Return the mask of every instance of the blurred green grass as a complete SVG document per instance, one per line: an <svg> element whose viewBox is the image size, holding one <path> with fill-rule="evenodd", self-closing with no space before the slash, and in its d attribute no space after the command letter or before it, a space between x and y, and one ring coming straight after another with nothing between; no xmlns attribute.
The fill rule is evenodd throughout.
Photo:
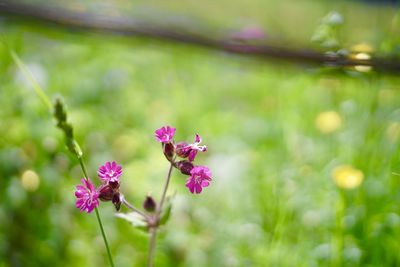
<svg viewBox="0 0 400 267"><path fill-rule="evenodd" d="M174 172L170 194L176 192L172 218L162 231L157 249L156 266L400 266L399 249L400 226L399 207L399 176L392 172L399 172L400 102L399 77L373 73L331 73L307 66L287 64L273 61L265 62L198 48L146 39L62 31L33 24L2 24L3 36L9 47L17 52L50 96L62 95L68 105L70 118L85 152L90 175L95 176L97 167L107 160L115 159L124 166L122 192L138 206L148 192L158 197L168 165L153 137L153 130L168 123L177 127L177 139L192 140L195 132L200 133L210 150L199 157L200 163L209 165L214 174L214 183L200 195L192 196L184 186L184 176ZM78 164L64 149L62 136L42 103L13 62L6 47L0 45L0 85L0 176L0 266L106 266L106 255L94 215L81 214L74 206L74 187L81 177ZM103 202L100 210L111 245L117 266L145 266L147 247L147 236L114 216L114 209ZM336 166L350 164L364 173L364 181L357 189L342 191L335 186L331 174ZM314 125L317 118L323 111L335 111L342 120L341 127L332 133L324 134ZM387 15L373 30L345 26L345 31L354 31L353 40L366 41L368 33L374 37L385 36L391 17ZM38 189L32 192L25 190L21 178L25 170L34 170L41 180ZM359 8L355 17L365 18L372 7L350 4ZM213 19L219 26L224 18L197 9L192 9ZM331 9L332 5L324 2L314 8L317 17L319 10ZM306 21L305 29L297 31L301 38L312 32ZM257 16L257 8L249 8L249 17ZM297 21L288 19L282 28L294 30L287 25ZM205 3L203 8L212 11L211 4ZM232 18L240 12L232 7ZM183 12L185 8L174 5L176 9Z"/></svg>

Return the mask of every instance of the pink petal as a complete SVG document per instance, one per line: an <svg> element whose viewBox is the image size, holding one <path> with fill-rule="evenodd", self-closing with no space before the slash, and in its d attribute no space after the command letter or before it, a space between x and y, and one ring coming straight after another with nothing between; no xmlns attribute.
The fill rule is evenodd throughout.
<svg viewBox="0 0 400 267"><path fill-rule="evenodd" d="M195 141L197 143L201 143L202 139L201 138L198 134L196 134Z"/></svg>
<svg viewBox="0 0 400 267"><path fill-rule="evenodd" d="M111 163L110 162L106 162L105 166L106 168L106 170L107 172L111 170Z"/></svg>
<svg viewBox="0 0 400 267"><path fill-rule="evenodd" d="M207 181L202 181L201 186L204 187L208 187L210 183Z"/></svg>
<svg viewBox="0 0 400 267"><path fill-rule="evenodd" d="M195 185L196 193L201 193L202 192L202 188L200 184L197 184Z"/></svg>
<svg viewBox="0 0 400 267"><path fill-rule="evenodd" d="M197 154L197 150L191 150L189 154L189 158L188 156L189 161L194 161L195 158Z"/></svg>

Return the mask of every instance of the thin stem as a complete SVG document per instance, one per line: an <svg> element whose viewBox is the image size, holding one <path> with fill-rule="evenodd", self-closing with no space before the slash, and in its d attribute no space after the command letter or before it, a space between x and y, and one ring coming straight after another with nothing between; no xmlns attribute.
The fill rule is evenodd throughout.
<svg viewBox="0 0 400 267"><path fill-rule="evenodd" d="M105 233L102 223L97 206L95 209L96 216L100 227L101 232L106 248L108 256L108 257L111 267L114 267L114 265L110 249L108 243Z"/></svg>
<svg viewBox="0 0 400 267"><path fill-rule="evenodd" d="M165 201L166 194L169 184L173 167L173 163L171 163L167 176L163 191L159 206L158 206L156 211L157 217L159 217L161 213L163 205Z"/></svg>
<svg viewBox="0 0 400 267"><path fill-rule="evenodd" d="M109 246L104 229L102 223L99 212L97 206L95 209L96 216L100 229L103 239L107 252L108 257L110 264L111 267L114 267L114 265L111 253ZM88 180L89 178L88 174L87 169L83 161L83 160L82 156L77 156L81 168L85 179Z"/></svg>
<svg viewBox="0 0 400 267"><path fill-rule="evenodd" d="M153 267L153 263L155 252L156 243L157 229L156 227L151 227L150 230L150 234L149 249L148 258L148 262L147 266L149 267Z"/></svg>
<svg viewBox="0 0 400 267"><path fill-rule="evenodd" d="M148 217L145 213L140 210L136 208L131 204L123 197L122 200L123 204L130 209L135 212L136 212L146 218Z"/></svg>
<svg viewBox="0 0 400 267"><path fill-rule="evenodd" d="M82 157L78 157L78 160L80 164L80 166L84 175L84 177L87 181L89 179L87 170Z"/></svg>
<svg viewBox="0 0 400 267"><path fill-rule="evenodd" d="M163 205L165 201L166 195L167 190L170 182L172 170L174 165L173 166L173 162L171 162L169 170L167 175L165 184L163 190L162 196L161 197L160 202L156 209L155 219L156 223L153 227L150 228L150 236L149 247L148 258L148 262L147 266L149 267L153 267L154 255L155 255L156 239L158 227L158 224L162 210Z"/></svg>
<svg viewBox="0 0 400 267"><path fill-rule="evenodd" d="M17 65L20 70L22 71L26 78L30 81L35 92L44 103L51 113L53 108L49 99L31 72L25 65L22 61L14 51L10 51L12 57L14 61Z"/></svg>

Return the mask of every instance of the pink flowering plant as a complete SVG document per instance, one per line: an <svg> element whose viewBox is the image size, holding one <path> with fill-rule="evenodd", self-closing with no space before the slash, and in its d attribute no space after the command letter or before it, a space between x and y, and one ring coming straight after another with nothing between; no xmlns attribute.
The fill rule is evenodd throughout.
<svg viewBox="0 0 400 267"><path fill-rule="evenodd" d="M67 122L67 115L64 107L60 100L57 100L54 109L54 115L57 120L57 125L65 134L67 147L77 158L80 164L84 178L81 179L81 183L76 186L75 194L76 200L76 207L82 212L90 213L95 211L106 248L110 264L110 266L114 266L110 250L102 224L98 209L101 202L111 202L114 206L117 212L117 216L127 220L137 227L146 230L150 235L147 266L153 266L157 236L157 232L160 226L167 222L171 209L171 203L166 196L170 181L173 169L177 169L187 177L184 184L190 193L195 194L200 194L204 188L209 186L212 180L212 175L210 169L205 166L195 165L195 160L198 153L207 151L207 147L201 144L202 140L199 134L195 134L195 139L193 143L188 143L183 141L175 142L174 140L176 128L169 126L163 126L155 131L155 140L161 143L162 151L170 165L164 184L161 197L157 203L152 196L146 196L142 204L143 210L136 207L128 202L120 190L123 179L123 167L114 161L109 161L98 167L97 174L98 178L97 182L98 186L89 178L87 170L83 160L83 153L73 136L73 129L71 124ZM127 213L120 212L122 205L131 211Z"/></svg>

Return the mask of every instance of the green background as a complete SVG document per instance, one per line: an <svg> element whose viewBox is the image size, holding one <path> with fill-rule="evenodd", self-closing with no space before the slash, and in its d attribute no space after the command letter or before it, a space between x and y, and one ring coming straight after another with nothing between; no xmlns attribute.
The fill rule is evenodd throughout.
<svg viewBox="0 0 400 267"><path fill-rule="evenodd" d="M62 135L45 106L35 94L30 83L12 60L10 49L18 54L52 100L60 94L67 104L69 119L74 125L76 137L82 146L91 178L95 180L97 168L107 160L115 160L124 167L121 189L128 200L139 207L148 193L158 199L169 166L153 136L154 130L164 125L177 127L176 140L193 141L195 133L200 133L209 151L198 155L197 162L211 167L214 180L200 195L191 195L184 185L186 176L174 171L169 194L175 194L171 219L161 231L157 245L156 266L400 266L400 245L399 186L400 88L398 75L374 72L360 73L350 69L335 71L320 67L241 57L206 49L143 38L134 38L76 31L41 25L32 22L3 18L0 23L2 39L0 52L0 266L107 266L106 253L94 214L81 213L74 206L74 189L82 176L78 163L65 148ZM349 48L358 43L369 43L378 55L387 55L396 45L399 28L395 6L374 6L348 1L232 1L217 2L211 1L160 1L140 2L120 1L94 2L84 5L77 2L67 3L71 9L137 16L150 21L168 21L171 25L190 23L215 35L250 25L263 27L271 41L294 47L311 47L310 38L324 16L333 9L339 11L345 19L340 34L342 48ZM101 203L100 212L111 247L116 266L145 266L148 236L117 217L111 203ZM363 184L352 190L339 190L330 176L334 168L344 164L359 169L364 173ZM325 135L315 127L316 116L325 111L336 111L342 119L341 129ZM21 178L26 169L38 173L40 185L33 193L24 188Z"/></svg>

